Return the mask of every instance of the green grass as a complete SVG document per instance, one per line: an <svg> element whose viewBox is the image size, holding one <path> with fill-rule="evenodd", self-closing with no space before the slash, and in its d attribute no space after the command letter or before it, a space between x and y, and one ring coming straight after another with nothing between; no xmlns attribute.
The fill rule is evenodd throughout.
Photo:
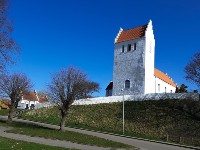
<svg viewBox="0 0 200 150"><path fill-rule="evenodd" d="M56 150L54 149L59 150L68 150L70 149L57 147L50 146L39 144L37 144L29 142L22 141L16 140L0 137L0 149L5 150L15 149L16 150L38 150L36 149L41 150Z"/></svg>
<svg viewBox="0 0 200 150"><path fill-rule="evenodd" d="M172 136L178 137L183 137L188 138L185 142L180 144L185 144L199 146L200 142L192 142L186 143L192 139L196 139L200 141L200 121L196 120L190 116L185 113L175 109L170 108L175 104L176 100L160 100L158 101L139 101L125 102L125 135L134 136L151 139L166 141L168 134L169 136L169 141L173 141ZM79 106L72 106L69 111L68 118L66 122L66 126L82 128L108 132L122 134L122 103L112 103L108 104L87 105ZM38 110L33 110L25 113L20 117L30 120L42 122L59 125L60 118L59 114L61 113L55 108L43 108ZM179 140L174 142L179 143Z"/></svg>
<svg viewBox="0 0 200 150"><path fill-rule="evenodd" d="M41 137L53 139L63 140L70 141L76 143L87 145L95 145L101 147L121 148L132 148L134 147L121 143L115 142L101 138L96 137L79 133L68 131L61 132L57 130L50 129L37 126L26 125L21 123L17 123L13 122L11 126L15 128L13 129L5 132L10 132L12 133L28 135L37 137ZM2 122L0 125L3 124Z"/></svg>
<svg viewBox="0 0 200 150"><path fill-rule="evenodd" d="M9 110L7 109L1 109L0 111L0 115L4 115L2 116L8 115Z"/></svg>

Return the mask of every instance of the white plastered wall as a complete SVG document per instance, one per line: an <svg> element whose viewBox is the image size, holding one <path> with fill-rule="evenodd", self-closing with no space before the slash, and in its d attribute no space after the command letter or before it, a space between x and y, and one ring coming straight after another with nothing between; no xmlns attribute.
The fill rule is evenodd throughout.
<svg viewBox="0 0 200 150"><path fill-rule="evenodd" d="M154 37L152 21L150 20L147 27L145 34L145 87L144 92L145 90L144 94L151 93L155 93L155 88L152 87L155 87L154 69L154 63L155 47L155 41Z"/></svg>
<svg viewBox="0 0 200 150"><path fill-rule="evenodd" d="M155 79L155 88L156 92L154 93L175 93L176 88L173 86L160 79L156 77L154 77Z"/></svg>

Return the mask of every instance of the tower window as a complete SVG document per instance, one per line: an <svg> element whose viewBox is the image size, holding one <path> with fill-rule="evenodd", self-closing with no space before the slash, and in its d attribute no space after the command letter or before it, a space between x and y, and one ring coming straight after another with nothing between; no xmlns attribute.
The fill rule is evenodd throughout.
<svg viewBox="0 0 200 150"><path fill-rule="evenodd" d="M120 52L124 53L124 45L122 45L122 51Z"/></svg>
<svg viewBox="0 0 200 150"><path fill-rule="evenodd" d="M127 50L128 52L131 51L131 44L128 44Z"/></svg>
<svg viewBox="0 0 200 150"><path fill-rule="evenodd" d="M130 87L130 80L126 80L125 83L125 89L129 89Z"/></svg>
<svg viewBox="0 0 200 150"><path fill-rule="evenodd" d="M134 50L136 50L136 43L134 43Z"/></svg>
<svg viewBox="0 0 200 150"><path fill-rule="evenodd" d="M160 84L158 84L158 92L160 92Z"/></svg>
<svg viewBox="0 0 200 150"><path fill-rule="evenodd" d="M167 88L165 86L165 93L167 93Z"/></svg>

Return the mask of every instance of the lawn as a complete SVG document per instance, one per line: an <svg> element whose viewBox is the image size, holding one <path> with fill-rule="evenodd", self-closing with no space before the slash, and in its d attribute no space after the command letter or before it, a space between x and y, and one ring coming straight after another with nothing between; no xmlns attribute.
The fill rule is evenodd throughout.
<svg viewBox="0 0 200 150"><path fill-rule="evenodd" d="M9 110L7 109L1 109L0 111L0 115L6 116L7 115L8 115Z"/></svg>
<svg viewBox="0 0 200 150"><path fill-rule="evenodd" d="M13 122L11 126L15 128L13 129L5 132L10 132L12 133L28 135L37 137L41 137L53 139L63 140L70 141L76 143L87 145L95 145L101 147L122 148L133 148L133 146L131 146L121 143L115 142L101 138L100 138L93 136L83 134L69 131L61 132L57 130L50 129L37 126L25 125L26 124L17 123ZM4 125L7 124L1 121L0 121L0 125Z"/></svg>
<svg viewBox="0 0 200 150"><path fill-rule="evenodd" d="M0 137L0 149L8 150L12 149L19 150L17 149L22 150L38 150L36 149L41 150L56 150L54 149L59 150L70 150L70 149L58 147L49 146L45 145L39 144L28 142L16 140Z"/></svg>

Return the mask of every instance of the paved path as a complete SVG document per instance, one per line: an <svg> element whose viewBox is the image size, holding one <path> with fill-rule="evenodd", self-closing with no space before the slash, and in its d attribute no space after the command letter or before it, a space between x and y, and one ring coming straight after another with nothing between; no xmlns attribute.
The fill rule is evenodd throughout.
<svg viewBox="0 0 200 150"><path fill-rule="evenodd" d="M126 144L135 146L141 149L142 150L190 150L193 148L180 147L178 146L165 144L153 142L141 140L130 138L113 135L96 132L84 130L71 128L65 127L65 130L67 130L81 133L89 135L91 135L103 138L114 141L119 142L125 143ZM36 122L20 119L15 119L14 117L13 121L21 122L26 123L28 123L45 127L55 129L59 129L59 126L42 123ZM8 118L5 116L0 116L1 121L3 118L4 120ZM197 149L199 148L195 148ZM200 150L200 147L199 149Z"/></svg>

